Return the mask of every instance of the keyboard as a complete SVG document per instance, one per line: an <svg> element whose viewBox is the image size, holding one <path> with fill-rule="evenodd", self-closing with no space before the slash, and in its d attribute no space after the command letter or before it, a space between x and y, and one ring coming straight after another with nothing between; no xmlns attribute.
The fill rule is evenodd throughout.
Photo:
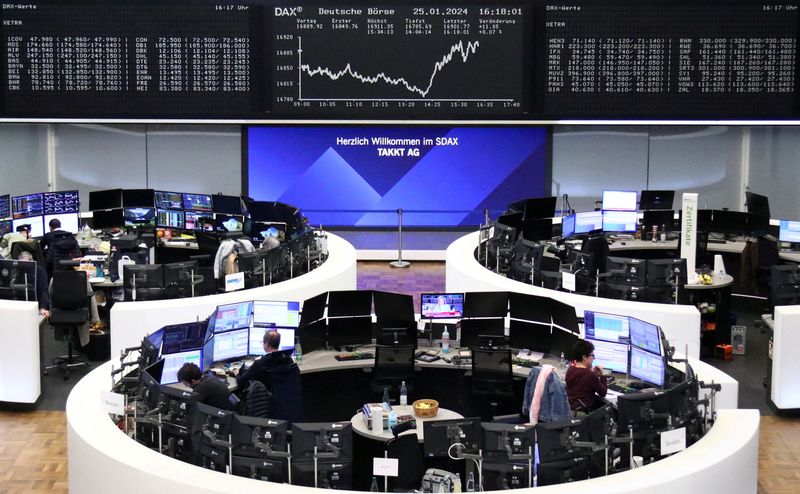
<svg viewBox="0 0 800 494"><path fill-rule="evenodd" d="M622 394L629 394L638 392L644 389L650 388L652 386L642 382L636 382L624 383L617 381L615 381L608 384L608 389L615 391Z"/></svg>
<svg viewBox="0 0 800 494"><path fill-rule="evenodd" d="M374 354L366 352L359 352L357 353L348 353L338 354L334 356L337 361L348 361L357 360L374 359Z"/></svg>
<svg viewBox="0 0 800 494"><path fill-rule="evenodd" d="M529 368L535 367L540 365L539 362L528 359L512 358L512 365L524 367Z"/></svg>

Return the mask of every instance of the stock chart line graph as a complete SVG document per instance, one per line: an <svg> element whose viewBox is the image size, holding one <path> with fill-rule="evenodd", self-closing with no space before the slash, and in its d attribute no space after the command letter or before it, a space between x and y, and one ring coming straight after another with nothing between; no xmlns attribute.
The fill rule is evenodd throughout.
<svg viewBox="0 0 800 494"><path fill-rule="evenodd" d="M507 116L519 114L527 94L528 57L526 53L525 9L509 7L486 8L443 4L359 6L298 6L296 10L280 11L272 18L272 30L275 41L272 61L273 71L271 98L276 113L315 115L348 116L488 115Z"/></svg>
<svg viewBox="0 0 800 494"><path fill-rule="evenodd" d="M480 45L479 41L468 41L465 45L462 39L451 46L448 53L435 63L427 84L424 88L413 84L403 77L394 77L381 72L373 76L363 75L353 68L351 63L347 63L344 68L338 71L333 71L326 67L318 67L312 69L310 64L302 64L302 38L298 36L298 63L300 71L298 75L298 99L314 100L316 98L304 98L302 94L302 78L304 73L312 77L320 75L325 76L334 81L347 76L366 84L385 83L396 86L401 86L411 93L415 93L425 99L431 91L438 73L454 60L460 58L462 62L466 64L471 54L476 53ZM512 101L512 98L499 98L494 101ZM439 101L451 101L454 99L446 99L438 98ZM354 98L343 98L342 100L354 100ZM362 101L371 99L363 98ZM488 99L480 98L484 101Z"/></svg>

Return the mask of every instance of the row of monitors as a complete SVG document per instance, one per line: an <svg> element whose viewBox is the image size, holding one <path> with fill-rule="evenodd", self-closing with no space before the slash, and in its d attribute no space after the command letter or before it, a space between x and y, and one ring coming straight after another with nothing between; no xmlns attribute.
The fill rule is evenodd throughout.
<svg viewBox="0 0 800 494"><path fill-rule="evenodd" d="M662 331L657 325L643 321L633 317L586 310L584 314L584 333L587 339L598 341L603 341L618 344L630 344L639 349L662 357L665 351L662 344L663 340Z"/></svg>
<svg viewBox="0 0 800 494"><path fill-rule="evenodd" d="M594 365L616 372L624 374L628 373L633 377L659 388L664 386L666 366L664 357L644 350L628 343L617 343L601 340L593 340L587 336L587 341L591 341L594 346Z"/></svg>
<svg viewBox="0 0 800 494"><path fill-rule="evenodd" d="M123 208L128 209L135 208L171 210L179 210L236 215L243 215L241 198L237 196L232 196L161 191L149 189L113 189L90 192L89 203L89 209L93 211Z"/></svg>
<svg viewBox="0 0 800 494"><path fill-rule="evenodd" d="M58 215L68 213L79 213L79 192L75 190L67 191L45 192L18 196L0 195L0 219L10 218L17 219L49 215Z"/></svg>
<svg viewBox="0 0 800 494"><path fill-rule="evenodd" d="M15 231L20 227L24 227L28 230L30 238L38 238L43 237L51 220L56 219L60 220L62 230L75 234L79 232L79 213L61 213L57 214L42 215L18 218L14 219L0 220L0 236Z"/></svg>
<svg viewBox="0 0 800 494"><path fill-rule="evenodd" d="M614 190L604 190L602 194L602 209L612 211L660 210L673 208L674 191L669 190L641 190L641 201L638 200L638 193L634 191ZM513 202L508 205L506 212L511 214L516 213L522 213L521 220L533 220L554 217L557 199L556 197L543 197L541 198L531 198Z"/></svg>

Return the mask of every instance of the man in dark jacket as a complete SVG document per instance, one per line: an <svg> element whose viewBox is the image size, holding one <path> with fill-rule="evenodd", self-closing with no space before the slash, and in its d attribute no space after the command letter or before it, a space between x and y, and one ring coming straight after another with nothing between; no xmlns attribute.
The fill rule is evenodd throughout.
<svg viewBox="0 0 800 494"><path fill-rule="evenodd" d="M274 391L271 380L271 371L294 364L292 359L288 352L280 351L280 334L275 330L270 330L265 332L263 339L263 344L266 354L254 362L252 366L246 369L241 369L237 377L237 382L239 389L247 389L251 379L260 380L272 394Z"/></svg>
<svg viewBox="0 0 800 494"><path fill-rule="evenodd" d="M53 217L48 224L50 229L41 240L40 244L45 258L45 262L49 276L52 277L52 273L57 270L59 261L69 259L80 257L80 251L78 243L73 234L67 231L61 230L61 223L59 219Z"/></svg>
<svg viewBox="0 0 800 494"><path fill-rule="evenodd" d="M191 362L186 362L179 370L177 374L178 380L198 394L198 402L214 407L225 410L233 410L234 406L231 400L231 394L225 382L212 373L202 373L199 367L195 364Z"/></svg>

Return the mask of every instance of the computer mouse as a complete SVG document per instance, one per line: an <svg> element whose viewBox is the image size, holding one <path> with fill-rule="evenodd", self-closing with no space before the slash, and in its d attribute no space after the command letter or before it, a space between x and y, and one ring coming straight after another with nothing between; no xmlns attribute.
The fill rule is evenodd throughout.
<svg viewBox="0 0 800 494"><path fill-rule="evenodd" d="M621 245L626 245L626 242L621 242Z"/></svg>

